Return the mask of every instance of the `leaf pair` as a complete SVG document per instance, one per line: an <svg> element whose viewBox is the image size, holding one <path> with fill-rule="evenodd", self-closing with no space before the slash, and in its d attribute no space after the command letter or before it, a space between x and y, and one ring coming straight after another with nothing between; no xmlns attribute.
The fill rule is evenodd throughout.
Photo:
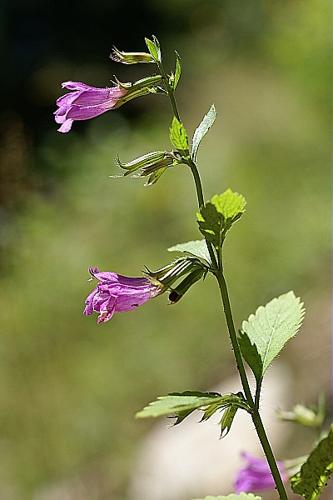
<svg viewBox="0 0 333 500"><path fill-rule="evenodd" d="M186 130L182 122L175 117L173 119L170 129L170 138L171 142L176 149L184 154L189 154L190 149L191 149L190 157L196 163L199 145L206 134L213 124L216 118L216 112L215 107L213 104L209 111L205 116L195 131L193 136L191 148L190 148ZM180 77L181 70L179 57L177 54L175 75L173 76L174 88L176 87Z"/></svg>
<svg viewBox="0 0 333 500"><path fill-rule="evenodd" d="M220 422L221 430L221 437L224 437L229 431L237 410L240 408L250 411L248 404L245 401L241 393L235 394L230 394L222 395L218 393L214 393L210 392L206 393L200 392L186 391L182 393L173 393L166 396L160 396L157 400L152 402L142 410L136 414L136 418L142 418L168 416L176 418L175 425L180 423L188 416L196 410L201 410L203 414L201 421L206 421L218 411L226 410Z"/></svg>

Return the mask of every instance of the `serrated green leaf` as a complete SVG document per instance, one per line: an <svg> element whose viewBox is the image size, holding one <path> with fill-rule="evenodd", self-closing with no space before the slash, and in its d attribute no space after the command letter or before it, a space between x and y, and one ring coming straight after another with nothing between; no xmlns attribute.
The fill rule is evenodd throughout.
<svg viewBox="0 0 333 500"><path fill-rule="evenodd" d="M245 211L246 202L244 197L241 195L229 189L220 195L214 195L209 202L207 202L197 215L200 230L207 240L211 242L217 248L221 246L227 232L235 221L236 222L242 215Z"/></svg>
<svg viewBox="0 0 333 500"><path fill-rule="evenodd" d="M301 325L304 314L303 304L297 296L291 291L274 299L264 306L260 306L254 315L250 315L249 319L243 322L239 340L242 353L247 362L251 368L257 380L261 379L266 370L273 360L279 353L289 339L296 335Z"/></svg>
<svg viewBox="0 0 333 500"><path fill-rule="evenodd" d="M161 396L157 398L157 400L152 402L142 410L135 415L139 418L157 417L174 414L181 411L193 410L217 401L217 399L221 398L221 395L216 393L204 393L192 391L188 391L181 393L172 393L166 396Z"/></svg>
<svg viewBox="0 0 333 500"><path fill-rule="evenodd" d="M234 192L230 189L227 189L223 194L219 195L214 195L211 200L211 201L216 207L219 213L221 213L224 217L227 225L230 225L241 217L241 215L245 212L246 202L245 198L241 194Z"/></svg>
<svg viewBox="0 0 333 500"><path fill-rule="evenodd" d="M208 113L204 117L194 133L192 141L191 156L195 163L197 159L197 154L199 146L203 138L207 133L215 121L216 117L216 109L213 103Z"/></svg>
<svg viewBox="0 0 333 500"><path fill-rule="evenodd" d="M167 249L170 252L178 252L183 253L194 256L198 258L205 263L210 265L211 261L206 242L205 240L194 240L196 241L191 241L184 243L178 244Z"/></svg>
<svg viewBox="0 0 333 500"><path fill-rule="evenodd" d="M156 62L161 60L160 44L159 43L158 39L154 36L153 35L153 40L148 39L150 38L145 38L145 42L148 49L151 55L154 59Z"/></svg>
<svg viewBox="0 0 333 500"><path fill-rule="evenodd" d="M184 151L188 151L189 147L187 135L186 130L183 124L175 117L174 116L170 129L170 138L171 142L176 149L183 152Z"/></svg>
<svg viewBox="0 0 333 500"><path fill-rule="evenodd" d="M262 497L257 496L251 493L243 493L237 494L233 493L228 495L222 496L206 496L205 498L199 499L192 499L195 500L262 500Z"/></svg>
<svg viewBox="0 0 333 500"><path fill-rule="evenodd" d="M245 410L249 410L247 403L238 394L229 394L223 395L216 393L207 393L188 391L181 393L173 393L166 396L159 397L156 401L152 402L142 410L136 414L136 418L145 418L166 416L177 417L176 423L180 422L195 410L201 410L205 412L202 421L206 420L212 416L217 411L225 408L232 404L237 405ZM208 410L210 415L204 416ZM213 407L212 411L209 410L212 405Z"/></svg>
<svg viewBox="0 0 333 500"><path fill-rule="evenodd" d="M322 490L325 486L331 475L333 470L333 428L332 426L327 436L320 440L315 449L311 453L306 461L302 466L299 472L291 478L291 485L294 492L302 496L307 500L315 500L319 497Z"/></svg>

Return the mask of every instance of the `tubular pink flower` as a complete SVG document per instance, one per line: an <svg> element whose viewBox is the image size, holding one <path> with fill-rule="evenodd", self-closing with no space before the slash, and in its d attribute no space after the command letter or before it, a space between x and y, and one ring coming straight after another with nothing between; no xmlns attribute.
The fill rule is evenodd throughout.
<svg viewBox="0 0 333 500"><path fill-rule="evenodd" d="M68 81L62 83L62 87L72 91L56 99L56 104L58 108L54 113L56 123L61 125L58 131L64 133L69 132L75 120L85 120L93 118L105 112L118 107L122 104L122 99L128 92L124 87L118 86L107 88L92 87L84 83Z"/></svg>
<svg viewBox="0 0 333 500"><path fill-rule="evenodd" d="M265 458L256 458L247 452L243 452L242 456L247 463L245 467L238 472L235 483L235 489L236 493L247 492L254 492L268 489L272 489L276 486L268 464ZM278 467L283 481L285 482L288 478L283 462L277 462Z"/></svg>
<svg viewBox="0 0 333 500"><path fill-rule="evenodd" d="M98 280L96 288L90 293L85 302L84 315L90 315L94 312L98 313L97 323L101 323L110 320L115 312L125 312L136 308L159 294L163 291L161 286L155 285L148 279L143 277L129 277L111 272L100 272L98 268L90 268L89 271L92 276Z"/></svg>

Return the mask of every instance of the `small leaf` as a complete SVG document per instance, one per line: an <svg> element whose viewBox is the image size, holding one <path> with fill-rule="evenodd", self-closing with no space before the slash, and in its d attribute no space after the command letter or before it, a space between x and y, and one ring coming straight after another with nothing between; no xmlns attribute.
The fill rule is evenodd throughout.
<svg viewBox="0 0 333 500"><path fill-rule="evenodd" d="M212 416L217 411L226 408L232 404L249 411L249 407L242 397L237 394L229 394L223 395L216 393L207 393L187 391L181 393L172 393L166 396L159 397L156 401L152 402L142 410L136 414L136 418L142 418L168 416L177 418L176 423L180 422L195 410L200 410L204 411L204 416L202 420L206 420Z"/></svg>
<svg viewBox="0 0 333 500"><path fill-rule="evenodd" d="M325 486L331 475L333 470L333 428L332 426L327 436L320 440L315 449L311 453L306 461L302 466L299 472L291 478L291 486L294 492L302 496L307 500L315 500L319 497L322 490Z"/></svg>
<svg viewBox="0 0 333 500"><path fill-rule="evenodd" d="M292 291L274 299L264 306L260 306L254 315L250 315L249 319L243 322L239 340L242 353L247 362L251 368L257 380L261 379L266 370L273 360L279 353L289 339L296 335L301 325L304 314L303 304L295 295Z"/></svg>
<svg viewBox="0 0 333 500"><path fill-rule="evenodd" d="M205 498L201 499L192 499L195 500L262 500L262 497L257 496L251 493L243 493L237 494L233 493L228 495L222 496L206 496Z"/></svg>
<svg viewBox="0 0 333 500"><path fill-rule="evenodd" d="M181 65L181 61L178 53L176 51L176 66L174 75L173 86L173 90L175 90L177 86L181 75L182 69Z"/></svg>
<svg viewBox="0 0 333 500"><path fill-rule="evenodd" d="M153 40L148 39L150 38L145 38L145 42L148 49L151 55L156 62L158 62L161 60L161 56L160 45L158 39L154 36L153 35Z"/></svg>
<svg viewBox="0 0 333 500"><path fill-rule="evenodd" d="M203 138L207 133L215 121L216 117L216 110L214 104L213 104L207 114L205 115L200 124L195 131L193 137L192 141L191 156L193 161L196 162L197 158L197 154L199 146Z"/></svg>
<svg viewBox="0 0 333 500"><path fill-rule="evenodd" d="M234 222L236 222L242 215L245 211L246 202L243 196L229 189L220 195L214 195L209 202L207 202L197 215L200 230L207 240L214 244L216 248L220 247L222 244L226 234Z"/></svg>
<svg viewBox="0 0 333 500"><path fill-rule="evenodd" d="M205 240L194 240L196 241L191 241L184 243L178 244L167 249L170 252L178 252L188 254L194 256L198 258L205 263L210 265L211 261L206 242Z"/></svg>
<svg viewBox="0 0 333 500"><path fill-rule="evenodd" d="M188 151L189 147L187 135L186 130L183 124L175 117L174 116L170 129L170 138L171 142L176 149L180 151L184 152Z"/></svg>

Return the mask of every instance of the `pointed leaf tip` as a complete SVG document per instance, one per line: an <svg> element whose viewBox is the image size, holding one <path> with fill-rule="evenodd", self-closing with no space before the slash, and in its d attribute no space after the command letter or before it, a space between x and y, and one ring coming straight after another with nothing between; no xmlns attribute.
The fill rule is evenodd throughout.
<svg viewBox="0 0 333 500"><path fill-rule="evenodd" d="M198 149L202 140L209 130L214 123L216 118L216 109L214 104L213 104L207 114L203 118L201 122L195 131L193 137L192 141L191 156L193 161L196 162L197 158Z"/></svg>

